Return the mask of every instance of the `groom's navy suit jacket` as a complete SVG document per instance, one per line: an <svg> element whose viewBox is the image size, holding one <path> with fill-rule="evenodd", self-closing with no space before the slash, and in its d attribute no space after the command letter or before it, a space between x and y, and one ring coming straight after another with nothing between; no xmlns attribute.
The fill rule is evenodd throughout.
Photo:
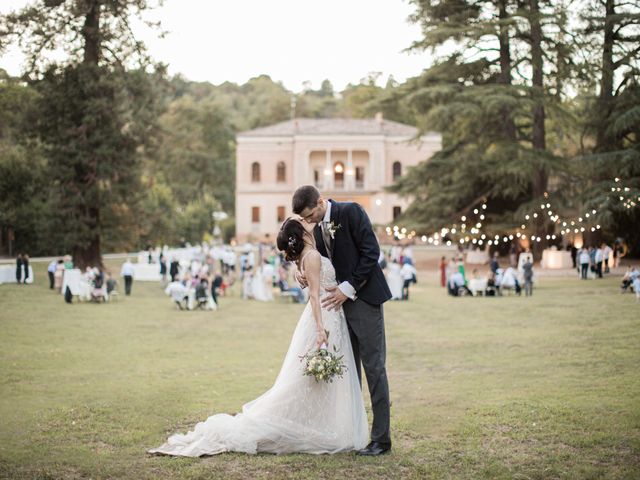
<svg viewBox="0 0 640 480"><path fill-rule="evenodd" d="M331 242L332 258L328 253L325 247L320 224L314 230L316 247L323 256L330 258L335 269L338 283L345 281L349 282L355 289L357 297L373 305L380 305L392 297L383 273L378 263L380 248L367 214L359 204L350 202L336 202L330 199L331 205L330 220L337 229Z"/></svg>

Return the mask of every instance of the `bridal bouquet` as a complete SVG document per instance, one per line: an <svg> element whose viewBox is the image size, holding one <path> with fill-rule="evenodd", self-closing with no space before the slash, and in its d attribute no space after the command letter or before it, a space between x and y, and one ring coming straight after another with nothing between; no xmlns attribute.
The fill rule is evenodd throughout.
<svg viewBox="0 0 640 480"><path fill-rule="evenodd" d="M347 368L342 360L343 356L338 356L335 344L333 348L334 352L330 352L324 343L320 348L309 352L305 355L300 357L301 361L305 361L305 366L303 375L308 376L313 376L317 382L322 380L328 383L332 382L336 376L341 378Z"/></svg>

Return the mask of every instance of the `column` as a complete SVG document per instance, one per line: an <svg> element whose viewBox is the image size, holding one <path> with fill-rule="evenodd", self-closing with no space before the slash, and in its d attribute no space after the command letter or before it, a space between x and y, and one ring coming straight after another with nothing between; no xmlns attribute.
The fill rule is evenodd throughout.
<svg viewBox="0 0 640 480"><path fill-rule="evenodd" d="M345 186L346 190L355 190L355 170L353 164L352 149L347 149L347 162L345 174Z"/></svg>
<svg viewBox="0 0 640 480"><path fill-rule="evenodd" d="M333 167L331 157L331 151L332 150L328 149L324 152L326 153L325 170L323 173L324 175L324 190L334 190L333 179Z"/></svg>

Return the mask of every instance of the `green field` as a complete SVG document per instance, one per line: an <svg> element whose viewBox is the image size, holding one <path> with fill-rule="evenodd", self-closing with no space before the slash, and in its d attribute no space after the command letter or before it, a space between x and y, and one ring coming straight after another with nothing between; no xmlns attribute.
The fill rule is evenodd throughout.
<svg viewBox="0 0 640 480"><path fill-rule="evenodd" d="M314 478L516 478L521 479L640 478L640 306L632 295L619 295L617 279L583 282L576 279L543 279L532 298L450 298L424 274L408 303L388 303L385 309L392 408L393 453L380 458L362 458L350 453L331 456L226 454L197 460L149 456L144 451L163 442L168 434L186 429L214 412L235 412L274 382L302 306L292 304L243 302L237 295L223 298L219 312L177 312L157 284L137 282L132 296L107 305L67 304L45 286L44 264L36 264L38 283L32 286L0 285L0 476L4 478L76 479L81 478L181 479Z"/></svg>

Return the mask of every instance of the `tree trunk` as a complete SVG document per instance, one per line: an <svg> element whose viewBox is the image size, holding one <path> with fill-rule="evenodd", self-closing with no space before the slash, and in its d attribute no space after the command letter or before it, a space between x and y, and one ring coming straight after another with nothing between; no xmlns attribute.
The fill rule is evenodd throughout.
<svg viewBox="0 0 640 480"><path fill-rule="evenodd" d="M500 0L499 5L499 17L500 23L499 28L500 74L498 82L503 85L511 85L512 80L509 31L509 27L504 23L509 17L507 10L507 0ZM516 129L514 120L513 120L510 107L504 107L502 111L504 135L507 141L516 141Z"/></svg>
<svg viewBox="0 0 640 480"><path fill-rule="evenodd" d="M85 223L92 233L89 243L74 246L73 251L74 263L81 269L98 266L102 269L103 265L101 254L100 223L100 199L96 205L81 206L81 218L86 218ZM84 56L83 63L94 69L99 76L98 68L101 47L100 14L102 0L91 0L89 9L86 15L82 33L84 40ZM76 182L82 191L96 186L90 185L95 181L90 179L97 179L98 161L87 164L92 171L77 178Z"/></svg>
<svg viewBox="0 0 640 480"><path fill-rule="evenodd" d="M605 9L604 36L602 59L602 75L600 85L600 89L598 102L599 106L597 110L598 114L597 120L598 126L596 129L596 151L606 147L605 129L604 125L610 114L612 108L613 88L614 66L613 58L614 32L615 22L613 18L615 14L615 0L606 0Z"/></svg>
<svg viewBox="0 0 640 480"><path fill-rule="evenodd" d="M94 65L98 65L100 57L101 44L100 23L100 18L101 0L91 0L89 10L86 15L82 33L84 40L84 56L83 63Z"/></svg>
<svg viewBox="0 0 640 480"><path fill-rule="evenodd" d="M546 149L544 95L543 72L542 30L541 26L538 0L530 0L530 21L532 84L533 116L532 133L532 145L534 152L540 152L540 155L544 155ZM536 165L533 176L532 194L535 201L543 198L548 186L548 173L542 165ZM540 242L534 243L534 256L541 259L542 251L546 245L546 216L543 210L535 221L535 235L541 238Z"/></svg>

